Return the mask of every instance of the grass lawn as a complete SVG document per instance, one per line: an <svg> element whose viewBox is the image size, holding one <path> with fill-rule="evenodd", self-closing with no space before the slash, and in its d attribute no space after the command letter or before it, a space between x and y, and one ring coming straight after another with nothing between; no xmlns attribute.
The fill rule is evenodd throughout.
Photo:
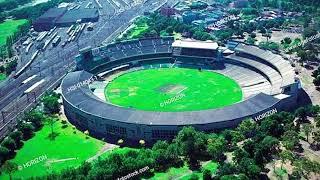
<svg viewBox="0 0 320 180"><path fill-rule="evenodd" d="M202 179L202 172L200 171L196 171L192 172L188 167L186 164L183 167L179 168L171 168L166 172L156 173L154 174L156 175L149 179L151 180L155 180L170 179L189 180L189 178L193 175L191 174L195 174L198 176L200 180ZM215 173L218 167L218 164L214 162L209 162L202 166L202 168L207 169L211 171L211 173Z"/></svg>
<svg viewBox="0 0 320 180"><path fill-rule="evenodd" d="M185 165L184 166L179 168L175 168L173 167L168 170L169 171L156 173L155 174L152 178L149 179L152 180L158 180L169 179L173 179L183 176L185 174L191 173L191 172L188 167L189 166Z"/></svg>
<svg viewBox="0 0 320 180"><path fill-rule="evenodd" d="M206 164L203 166L201 166L205 169L206 169L210 170L211 173L215 173L218 167L218 164L214 162L210 161L210 162Z"/></svg>
<svg viewBox="0 0 320 180"><path fill-rule="evenodd" d="M149 19L144 16L140 17L140 16L136 18L135 17L134 23L129 26L123 33L118 36L119 39L125 40L129 40L134 39L141 38L144 33L149 30L149 27L147 23Z"/></svg>
<svg viewBox="0 0 320 180"><path fill-rule="evenodd" d="M274 174L278 177L285 177L283 176L287 175L287 170L283 168L284 169L280 168L276 168L274 173L276 173Z"/></svg>
<svg viewBox="0 0 320 180"><path fill-rule="evenodd" d="M105 88L105 96L108 101L114 104L125 107L130 107L142 110L153 111L184 111L199 110L223 107L241 101L242 97L242 92L240 86L233 80L221 74L210 71L184 68L158 68L156 69L147 69L126 73L112 80Z"/></svg>
<svg viewBox="0 0 320 180"><path fill-rule="evenodd" d="M17 31L18 26L19 26L27 22L27 20L23 19L19 20L8 20L2 23L0 23L0 46L1 46L5 45L7 37L11 35L13 35L13 33Z"/></svg>
<svg viewBox="0 0 320 180"><path fill-rule="evenodd" d="M129 38L127 39L134 39L139 37L148 30L149 26L145 23L145 24L137 26L137 25L133 27L127 37Z"/></svg>
<svg viewBox="0 0 320 180"><path fill-rule="evenodd" d="M5 74L1 73L0 74L0 82L6 79L7 76Z"/></svg>
<svg viewBox="0 0 320 180"><path fill-rule="evenodd" d="M293 39L291 43L289 44L283 44L283 49L286 50L288 49L289 51L289 48L293 48L293 49L297 47L300 47L298 46L301 41L300 39Z"/></svg>
<svg viewBox="0 0 320 180"><path fill-rule="evenodd" d="M40 176L45 175L53 171L59 171L68 167L75 167L79 165L84 161L93 156L104 146L104 142L98 140L93 138L86 139L86 135L81 132L77 130L72 129L71 124L66 128L62 129L62 124L60 121L55 123L54 127L54 131L58 133L58 135L55 140L51 140L47 137L51 132L50 126L46 125L39 131L35 135L32 139L28 140L18 152L16 156L12 161L18 164L18 166L22 166L23 168L15 173L13 176L15 178L26 178L34 176ZM23 167L23 166L26 163L41 156L46 156L46 159L38 163L32 165L28 167ZM3 175L0 179L8 179L8 177ZM72 132L76 130L76 135Z"/></svg>
<svg viewBox="0 0 320 180"><path fill-rule="evenodd" d="M182 34L180 33L173 32L174 38L174 39L178 40L182 39Z"/></svg>
<svg viewBox="0 0 320 180"><path fill-rule="evenodd" d="M241 15L241 19L244 20L249 21L254 19L258 16L254 15Z"/></svg>
<svg viewBox="0 0 320 180"><path fill-rule="evenodd" d="M101 159L105 159L106 158L111 154L116 153L120 154L124 154L129 153L127 152L131 150L136 151L140 150L138 149L128 147L118 148L120 147L116 148L110 151L108 151L100 156Z"/></svg>

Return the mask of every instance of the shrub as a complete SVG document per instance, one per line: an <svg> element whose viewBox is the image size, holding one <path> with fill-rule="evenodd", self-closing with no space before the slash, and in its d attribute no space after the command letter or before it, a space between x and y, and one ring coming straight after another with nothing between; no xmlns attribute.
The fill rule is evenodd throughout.
<svg viewBox="0 0 320 180"><path fill-rule="evenodd" d="M190 180L198 180L199 178L196 174L192 174L189 179Z"/></svg>
<svg viewBox="0 0 320 180"><path fill-rule="evenodd" d="M34 134L34 129L35 129L32 124L27 123L23 122L24 123L20 124L19 130L23 133L23 139L26 140L30 139Z"/></svg>
<svg viewBox="0 0 320 180"><path fill-rule="evenodd" d="M26 115L24 119L28 122L31 122L33 126L35 129L36 130L40 130L43 126L43 124L45 120L44 114L43 116L42 112L37 111L35 110L30 111L32 112L26 113Z"/></svg>
<svg viewBox="0 0 320 180"><path fill-rule="evenodd" d="M23 135L23 133L21 131L17 130L15 131L10 133L9 136L10 137L15 141L17 148L18 148L22 147L23 143L22 141Z"/></svg>
<svg viewBox="0 0 320 180"><path fill-rule="evenodd" d="M1 146L6 147L12 154L16 148L16 144L14 140L10 137L7 137L1 144Z"/></svg>
<svg viewBox="0 0 320 180"><path fill-rule="evenodd" d="M6 160L7 160L8 157L10 153L9 149L5 147L1 146L0 147L0 167L2 163Z"/></svg>
<svg viewBox="0 0 320 180"><path fill-rule="evenodd" d="M211 180L211 173L208 169L204 169L203 172L203 180Z"/></svg>

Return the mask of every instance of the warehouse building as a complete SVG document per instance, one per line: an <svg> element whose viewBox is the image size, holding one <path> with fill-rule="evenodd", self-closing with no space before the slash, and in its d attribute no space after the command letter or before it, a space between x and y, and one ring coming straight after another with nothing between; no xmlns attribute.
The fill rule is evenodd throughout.
<svg viewBox="0 0 320 180"><path fill-rule="evenodd" d="M58 19L62 17L67 11L67 8L51 8L42 15L36 20L33 23L34 28L35 30L40 32L41 31L47 31L53 28L55 25Z"/></svg>
<svg viewBox="0 0 320 180"><path fill-rule="evenodd" d="M99 18L99 14L97 9L74 9L66 12L56 23L57 26L60 27L64 27L69 26L73 24L79 20L81 20L82 23L87 22L97 22Z"/></svg>
<svg viewBox="0 0 320 180"><path fill-rule="evenodd" d="M64 27L69 26L75 23L79 20L81 20L81 22L97 22L99 18L99 14L97 9L77 9L67 10L67 8L51 8L36 20L33 23L34 29L37 31L47 31L51 29L55 26L60 27Z"/></svg>

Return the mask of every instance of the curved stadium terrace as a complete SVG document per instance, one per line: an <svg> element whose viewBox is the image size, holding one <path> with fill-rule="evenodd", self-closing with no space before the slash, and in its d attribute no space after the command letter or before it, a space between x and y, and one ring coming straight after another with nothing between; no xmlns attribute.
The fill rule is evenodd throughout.
<svg viewBox="0 0 320 180"><path fill-rule="evenodd" d="M292 66L280 56L254 46L236 43L233 49L225 51L214 42L184 41L176 41L171 37L146 39L126 41L109 44L103 47L82 49L76 58L78 71L70 73L64 78L61 85L64 108L67 117L73 124L82 129L89 130L91 134L102 137L124 138L134 140L142 139L151 142L161 139L172 139L183 126L191 125L200 130L209 131L234 127L246 118L252 118L257 121L276 112L293 109L296 105L299 85L299 81L295 79L295 75ZM90 85L96 83L103 82L103 78L114 76L122 72L126 72L152 68L162 68L178 67L204 69L222 74L236 81L242 87L243 100L237 103L220 108L194 111L172 112L144 111L126 107L121 107L107 102L96 96L95 87ZM96 76L99 80L89 84L84 82Z"/></svg>

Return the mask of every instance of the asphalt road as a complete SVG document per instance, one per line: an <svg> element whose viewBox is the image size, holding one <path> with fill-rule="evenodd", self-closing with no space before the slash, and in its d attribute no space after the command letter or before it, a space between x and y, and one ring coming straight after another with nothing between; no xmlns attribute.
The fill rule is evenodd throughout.
<svg viewBox="0 0 320 180"><path fill-rule="evenodd" d="M157 0L149 0L144 4L133 6L129 8L127 4L131 0L109 0L100 2L104 8L99 9L100 17L99 21L95 23L93 31L84 31L79 38L77 42L72 42L63 47L59 46L54 48L51 46L41 53L39 55L25 72L15 79L13 77L9 77L6 81L0 84L0 138L10 131L16 123L16 120L23 116L23 112L31 109L45 92L59 86L61 80L67 72L73 70L75 67L74 57L78 54L79 49L89 46L94 47L101 44L102 42L111 40L119 33L125 30L131 20L147 11L153 10L164 2ZM21 61L17 67L18 71L31 57L36 49L34 45L30 53L26 55L21 49ZM29 93L24 94L24 91L43 78L45 82ZM67 37L66 30L69 28L63 28L55 30L62 38L62 43ZM23 81L33 75L38 75L26 84L22 84ZM179 0L169 0L168 4L173 4ZM114 1L118 1L120 8L114 3ZM92 0L93 4L96 5L94 1ZM85 6L86 2L81 5Z"/></svg>

